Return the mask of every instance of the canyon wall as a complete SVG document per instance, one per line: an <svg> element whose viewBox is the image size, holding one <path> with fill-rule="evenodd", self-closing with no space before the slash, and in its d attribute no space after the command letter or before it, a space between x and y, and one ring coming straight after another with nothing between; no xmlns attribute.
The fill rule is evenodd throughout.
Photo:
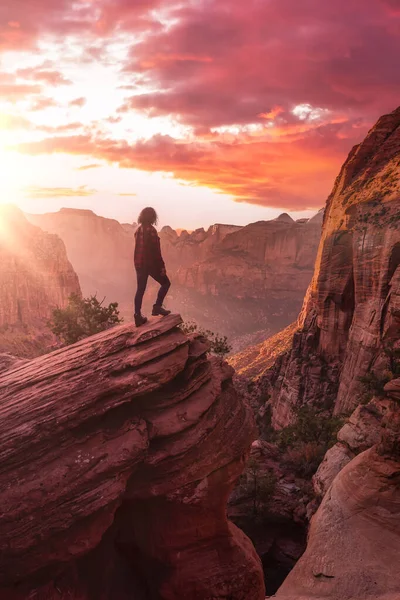
<svg viewBox="0 0 400 600"><path fill-rule="evenodd" d="M217 224L207 230L199 229L190 233L183 231L179 234L168 226L160 231L161 244L168 272L173 284L167 300L168 305L182 314L185 320L194 320L201 326L228 336L236 347L242 347L278 331L296 318L311 278L320 236L322 212L311 219L296 222L287 215L281 215L277 220L255 223L245 227ZM31 221L46 230L58 234L65 242L69 257L79 276L84 295L95 294L119 303L122 315L131 320L136 281L133 266L134 236L135 226L100 217L89 211L63 209L57 213L27 216ZM154 300L155 286L150 284L144 307L148 313Z"/></svg>
<svg viewBox="0 0 400 600"><path fill-rule="evenodd" d="M120 326L0 374L0 595L3 600L27 600L33 598L52 600L211 600L218 597L234 600L263 600L265 596L261 564L248 538L226 518L226 500L243 467L256 432L250 410L245 406L232 385L232 368L219 360L207 358L208 343L199 336L186 337L178 327L182 320L177 314L153 320L138 330L132 325Z"/></svg>
<svg viewBox="0 0 400 600"><path fill-rule="evenodd" d="M79 280L68 259L63 241L56 235L47 233L30 223L19 209L11 205L0 206L0 351L8 351L23 356L30 356L45 349L51 341L47 326L53 308L65 306L71 293L80 293Z"/></svg>
<svg viewBox="0 0 400 600"><path fill-rule="evenodd" d="M366 407L360 405L338 435L339 441L328 453L317 474L314 483L323 497L322 503L311 521L307 549L276 594L280 600L363 600L370 598L376 600L397 600L400 596L400 580L397 558L400 552L400 489L399 485L400 463L400 379L396 378L385 386L386 398L374 398Z"/></svg>
<svg viewBox="0 0 400 600"><path fill-rule="evenodd" d="M385 371L390 372L391 357L399 346L400 314L400 207L399 179L400 166L400 109L379 119L364 141L352 150L336 181L326 207L321 241L318 252L313 280L309 287L290 350L279 358L266 377L266 385L270 392L274 427L279 428L286 426L293 419L293 410L305 403L332 410L337 414L351 412L361 400L364 388L361 379L367 375L380 378Z"/></svg>
<svg viewBox="0 0 400 600"><path fill-rule="evenodd" d="M30 221L44 230L58 235L64 242L67 249L68 257L78 275L82 290L83 296L96 295L101 300L105 297L108 302L119 301L121 312L125 318L132 318L133 295L135 288L135 282L133 262L135 226L121 225L118 221L97 216L91 210L69 209L65 208L56 213L49 213L41 215L26 215Z"/></svg>

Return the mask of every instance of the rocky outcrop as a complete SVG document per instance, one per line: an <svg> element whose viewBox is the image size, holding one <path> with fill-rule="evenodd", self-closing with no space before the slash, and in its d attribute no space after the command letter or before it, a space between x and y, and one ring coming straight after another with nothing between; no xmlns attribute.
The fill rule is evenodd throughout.
<svg viewBox="0 0 400 600"><path fill-rule="evenodd" d="M311 523L307 550L283 584L275 597L287 600L323 600L363 600L370 598L385 600L397 600L400 595L400 580L397 564L397 557L400 550L400 519L399 462L389 457L378 454L375 449L371 449L358 456L347 465L336 478Z"/></svg>
<svg viewBox="0 0 400 600"><path fill-rule="evenodd" d="M323 231L312 282L308 290L290 351L279 359L266 377L266 384L270 391L274 427L283 428L291 421L294 407L307 403L339 413L349 413L358 405L363 393L362 378L369 372L380 378L385 371L391 371L391 354L399 344L400 312L400 196L399 192L400 108L381 118L362 143L352 150L337 179L332 193L328 199L324 218Z"/></svg>
<svg viewBox="0 0 400 600"><path fill-rule="evenodd" d="M340 448L357 451L370 444L375 444L359 454L339 470L326 492L321 505L311 522L306 551L282 585L276 596L284 600L324 600L364 600L369 597L378 600L397 600L400 596L400 578L397 566L397 557L400 550L400 414L398 400L400 389L400 378L387 385L388 397L378 409L376 400L363 410L361 406L338 436L341 442L331 450L338 453Z"/></svg>
<svg viewBox="0 0 400 600"><path fill-rule="evenodd" d="M400 412L398 402L400 398L400 379L396 378L385 386L386 398L374 398L367 406L359 406L338 435L339 442L329 451L314 478L314 484L324 497L321 505L311 521L307 549L275 596L284 600L305 600L310 598L336 600L364 600L369 597L378 600L397 600L400 596L400 578L397 567L397 555L400 550ZM340 463L340 458L347 455L347 458Z"/></svg>
<svg viewBox="0 0 400 600"><path fill-rule="evenodd" d="M11 205L0 206L0 351L11 352L20 356L31 356L44 351L53 340L48 332L47 322L54 307L63 307L72 293L81 293L78 278L68 260L64 244L58 236L47 233L30 223L19 209Z"/></svg>
<svg viewBox="0 0 400 600"><path fill-rule="evenodd" d="M262 600L264 595L261 566L250 541L226 519L226 500L240 472L255 434L251 415L231 384L232 369L222 362L206 359L207 344L203 338L185 336L178 327L179 315L154 320L138 330L129 325L118 327L0 374L0 595L3 600L26 600L30 598L90 600L166 599L209 600L219 597L235 600Z"/></svg>

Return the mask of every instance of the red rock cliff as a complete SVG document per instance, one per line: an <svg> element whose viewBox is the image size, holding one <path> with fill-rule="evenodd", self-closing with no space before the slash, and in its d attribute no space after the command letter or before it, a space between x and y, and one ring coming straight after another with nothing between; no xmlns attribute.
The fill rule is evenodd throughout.
<svg viewBox="0 0 400 600"><path fill-rule="evenodd" d="M66 245L68 256L78 275L84 296L95 294L101 299L105 296L108 302L119 301L122 316L131 318L135 281L133 263L134 241L134 229L122 225L116 220L100 217L90 210L68 209L62 209L58 212L41 215L27 215L30 221L45 230L59 235Z"/></svg>
<svg viewBox="0 0 400 600"><path fill-rule="evenodd" d="M0 348L25 355L35 354L35 341L47 328L46 324L53 308L65 305L70 293L81 293L78 278L67 258L64 244L58 236L47 233L29 223L21 211L13 206L7 205L0 208L0 325L2 329L0 337ZM42 340L44 348L46 343Z"/></svg>
<svg viewBox="0 0 400 600"><path fill-rule="evenodd" d="M226 517L226 500L239 474L255 432L251 414L233 389L229 366L206 358L207 345L202 338L186 337L177 326L181 317L175 315L156 320L138 330L129 325L118 327L3 373L0 377L0 597L4 600L53 599L98 600L211 600L218 597L234 600L264 600L264 588L260 562L249 540Z"/></svg>
<svg viewBox="0 0 400 600"><path fill-rule="evenodd" d="M325 493L322 503L311 522L306 551L289 575L275 596L282 600L364 600L368 598L376 600L397 600L400 596L400 577L398 567L398 558L400 551L400 413L399 409L400 391L400 379L395 379L386 386L387 398L383 400L375 400L375 407L360 407L338 437L353 457L351 450L358 452L364 448L369 448L352 458L348 458L348 464L339 468L339 472ZM380 402L382 415L377 409Z"/></svg>
<svg viewBox="0 0 400 600"><path fill-rule="evenodd" d="M359 402L362 386L360 379L369 371L382 373L388 366L387 349L399 343L400 313L400 199L399 188L400 156L400 108L390 114L382 117L361 144L352 150L337 179L332 193L327 202L322 233L313 280L309 288L290 351L280 358L268 376L272 396L273 422L276 427L286 426L291 418L293 407L306 403L314 403L328 408L333 406L336 413L351 411Z"/></svg>

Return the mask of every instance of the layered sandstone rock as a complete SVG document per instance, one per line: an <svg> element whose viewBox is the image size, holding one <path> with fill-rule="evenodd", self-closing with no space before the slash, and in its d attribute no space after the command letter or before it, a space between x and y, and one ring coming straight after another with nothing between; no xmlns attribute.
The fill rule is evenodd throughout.
<svg viewBox="0 0 400 600"><path fill-rule="evenodd" d="M373 448L356 457L340 472L311 522L307 550L283 584L275 597L287 600L324 600L363 600L370 598L376 600L397 600L400 595L400 578L397 563L400 547L400 493L398 482L400 463L389 456L382 456Z"/></svg>
<svg viewBox="0 0 400 600"><path fill-rule="evenodd" d="M336 476L356 455L379 443L382 436L382 426L386 426L386 422L397 412L394 400L390 397L374 397L368 404L358 406L348 420L340 430L337 436L338 442L328 451L313 478L314 489L318 497L322 498L328 490Z"/></svg>
<svg viewBox="0 0 400 600"><path fill-rule="evenodd" d="M201 293L219 296L229 295L233 297L265 299L266 293L274 299L278 294L282 300L284 292L289 300L292 294L296 299L300 292L304 294L313 272L316 253L319 241L323 213L319 213L319 218L313 219L305 223L297 223L287 215L282 215L273 221L263 221L251 224L225 236L221 242L215 246L212 253L204 260L186 270L182 269L179 274L179 281L189 288L193 287Z"/></svg>
<svg viewBox="0 0 400 600"><path fill-rule="evenodd" d="M51 599L108 600L180 599L211 600L218 597L245 600L262 600L264 596L261 566L252 546L243 533L226 520L226 501L243 464L255 432L251 414L235 392L231 382L232 370L225 364L206 358L207 345L202 338L185 336L178 327L181 317L175 315L154 320L139 330L129 325L116 328L44 357L38 358L0 375L0 595L3 600Z"/></svg>
<svg viewBox="0 0 400 600"><path fill-rule="evenodd" d="M22 356L29 356L44 350L51 341L48 333L47 322L51 315L52 309L65 306L71 293L81 293L78 278L68 260L64 244L58 236L46 233L29 222L20 210L10 204L0 208L0 350L12 352Z"/></svg>
<svg viewBox="0 0 400 600"><path fill-rule="evenodd" d="M280 358L268 375L267 384L272 394L273 424L278 428L286 426L292 418L293 408L304 403L314 404L322 408L333 409L335 413L347 413L352 411L360 401L363 390L361 379L369 372L376 373L379 378L385 370L390 370L390 352L399 344L400 310L400 199L399 190L400 108L381 118L362 144L352 150L340 173L327 203L321 240L313 280L309 288L290 351Z"/></svg>
<svg viewBox="0 0 400 600"><path fill-rule="evenodd" d="M327 490L321 505L311 522L306 551L275 596L284 600L329 600L363 600L370 598L376 600L397 600L400 596L400 577L397 566L397 557L400 551L400 490L399 486L400 466L400 411L398 401L400 394L400 379L396 378L385 388L389 398L382 400L375 400L368 406L359 408L339 434L340 443L330 451L334 454L345 448L351 453L373 444L370 448L362 452L342 466L326 484ZM321 465L316 484L324 483L323 475L328 470ZM337 458L332 464L339 465ZM329 464L329 455L325 459Z"/></svg>

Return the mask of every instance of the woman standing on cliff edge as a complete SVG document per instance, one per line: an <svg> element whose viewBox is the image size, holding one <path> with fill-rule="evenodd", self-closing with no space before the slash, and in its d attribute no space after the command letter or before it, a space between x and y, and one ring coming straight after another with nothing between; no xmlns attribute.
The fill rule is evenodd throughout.
<svg viewBox="0 0 400 600"><path fill-rule="evenodd" d="M137 327L146 323L148 319L141 314L142 303L149 276L161 285L159 290L156 302L153 306L152 315L155 316L159 315L164 316L169 315L171 311L164 309L162 305L166 295L171 285L166 273L165 263L162 257L159 237L154 225L157 224L158 218L156 211L152 207L147 207L142 210L138 218L139 226L135 233L135 242L134 262L137 275L137 290L135 298L135 310L134 319Z"/></svg>

